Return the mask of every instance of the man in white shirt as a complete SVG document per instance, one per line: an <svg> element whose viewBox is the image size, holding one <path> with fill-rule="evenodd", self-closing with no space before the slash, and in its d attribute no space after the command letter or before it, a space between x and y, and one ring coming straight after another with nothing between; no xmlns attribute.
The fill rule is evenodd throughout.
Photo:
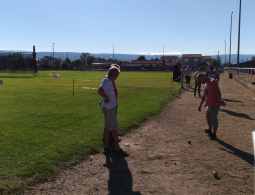
<svg viewBox="0 0 255 195"><path fill-rule="evenodd" d="M194 97L196 97L196 91L198 87L198 94L200 99L201 97L200 91L201 89L201 84L198 80L197 77L201 72L201 68L198 68L198 72L197 70L194 75L195 83L194 93Z"/></svg>
<svg viewBox="0 0 255 195"><path fill-rule="evenodd" d="M186 88L187 86L190 87L190 83L191 69L189 68L189 64L185 70L185 74L186 84Z"/></svg>
<svg viewBox="0 0 255 195"><path fill-rule="evenodd" d="M185 74L185 68L183 65L181 68L181 88L184 89L185 89L183 86Z"/></svg>
<svg viewBox="0 0 255 195"><path fill-rule="evenodd" d="M108 77L104 77L98 90L98 94L102 97L102 103L101 105L105 120L104 133L104 137L105 141L104 150L105 154L110 152L109 141L108 143L109 137L109 131L112 131L112 133L114 141L116 147L116 151L115 154L117 155L124 156L128 156L128 153L122 150L119 145L118 136L118 130L119 130L116 110L117 102L112 83L114 81L118 78L120 72L118 68L114 67L108 70Z"/></svg>

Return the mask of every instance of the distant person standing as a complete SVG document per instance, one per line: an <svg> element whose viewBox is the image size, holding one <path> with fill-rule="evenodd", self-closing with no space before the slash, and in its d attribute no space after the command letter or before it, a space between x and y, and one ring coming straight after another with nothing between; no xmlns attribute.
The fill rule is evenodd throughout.
<svg viewBox="0 0 255 195"><path fill-rule="evenodd" d="M190 83L191 73L191 69L189 68L189 64L185 70L185 75L186 83L186 87L190 87Z"/></svg>
<svg viewBox="0 0 255 195"><path fill-rule="evenodd" d="M219 74L215 69L214 71L214 66L210 66L210 68L208 72L207 71L205 76L210 77L208 78L212 78L219 82L220 78Z"/></svg>
<svg viewBox="0 0 255 195"><path fill-rule="evenodd" d="M181 88L184 89L185 89L183 86L185 74L185 68L186 67L182 66L181 71Z"/></svg>
<svg viewBox="0 0 255 195"><path fill-rule="evenodd" d="M195 83L194 93L194 97L196 97L196 90L198 90L198 93L200 99L201 97L200 91L201 89L201 83L199 82L197 78L198 74L201 74L201 68L198 68L198 72L197 70L194 75Z"/></svg>

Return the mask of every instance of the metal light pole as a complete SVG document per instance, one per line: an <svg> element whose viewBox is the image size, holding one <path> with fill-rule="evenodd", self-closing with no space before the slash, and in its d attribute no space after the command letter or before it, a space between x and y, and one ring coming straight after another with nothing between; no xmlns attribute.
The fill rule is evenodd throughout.
<svg viewBox="0 0 255 195"><path fill-rule="evenodd" d="M231 18L230 31L230 42L229 55L229 67L231 63L231 41L232 27L232 17L233 11L231 14Z"/></svg>
<svg viewBox="0 0 255 195"><path fill-rule="evenodd" d="M239 57L240 43L240 30L241 16L241 0L240 0L239 13L239 20L238 35L238 44L237 59L237 68L239 68ZM236 73L239 74L239 71Z"/></svg>
<svg viewBox="0 0 255 195"><path fill-rule="evenodd" d="M54 44L56 43L53 43L53 69L54 67Z"/></svg>
<svg viewBox="0 0 255 195"><path fill-rule="evenodd" d="M225 46L225 66L226 64L226 43L227 43L225 39L224 38Z"/></svg>

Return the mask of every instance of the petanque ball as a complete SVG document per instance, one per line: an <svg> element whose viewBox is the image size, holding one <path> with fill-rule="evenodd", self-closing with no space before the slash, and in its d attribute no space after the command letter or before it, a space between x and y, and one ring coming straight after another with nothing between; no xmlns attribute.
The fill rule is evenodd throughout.
<svg viewBox="0 0 255 195"><path fill-rule="evenodd" d="M186 141L189 143L187 144L191 144L191 140Z"/></svg>
<svg viewBox="0 0 255 195"><path fill-rule="evenodd" d="M218 173L217 172L213 172L213 176L216 177L218 176Z"/></svg>

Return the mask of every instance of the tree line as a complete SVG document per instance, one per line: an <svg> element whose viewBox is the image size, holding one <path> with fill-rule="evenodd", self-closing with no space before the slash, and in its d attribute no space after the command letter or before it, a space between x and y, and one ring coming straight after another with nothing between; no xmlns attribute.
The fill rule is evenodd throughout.
<svg viewBox="0 0 255 195"><path fill-rule="evenodd" d="M67 69L78 68L82 68L86 67L87 68L91 68L94 61L114 61L110 58L106 60L105 58L97 57L94 56L87 52L82 52L79 59L72 61L68 58L65 59L62 65L62 68ZM60 68L60 62L56 61L56 64L54 61L54 65L59 65ZM117 59L114 60L115 61L117 61ZM58 66L54 66L56 67Z"/></svg>
<svg viewBox="0 0 255 195"><path fill-rule="evenodd" d="M33 59L32 57L32 53L31 52L31 56L25 57L23 57L22 53L16 52L17 53L13 52L15 53L9 53L8 55L0 56L0 69L5 70L24 70L35 69L36 63Z"/></svg>

